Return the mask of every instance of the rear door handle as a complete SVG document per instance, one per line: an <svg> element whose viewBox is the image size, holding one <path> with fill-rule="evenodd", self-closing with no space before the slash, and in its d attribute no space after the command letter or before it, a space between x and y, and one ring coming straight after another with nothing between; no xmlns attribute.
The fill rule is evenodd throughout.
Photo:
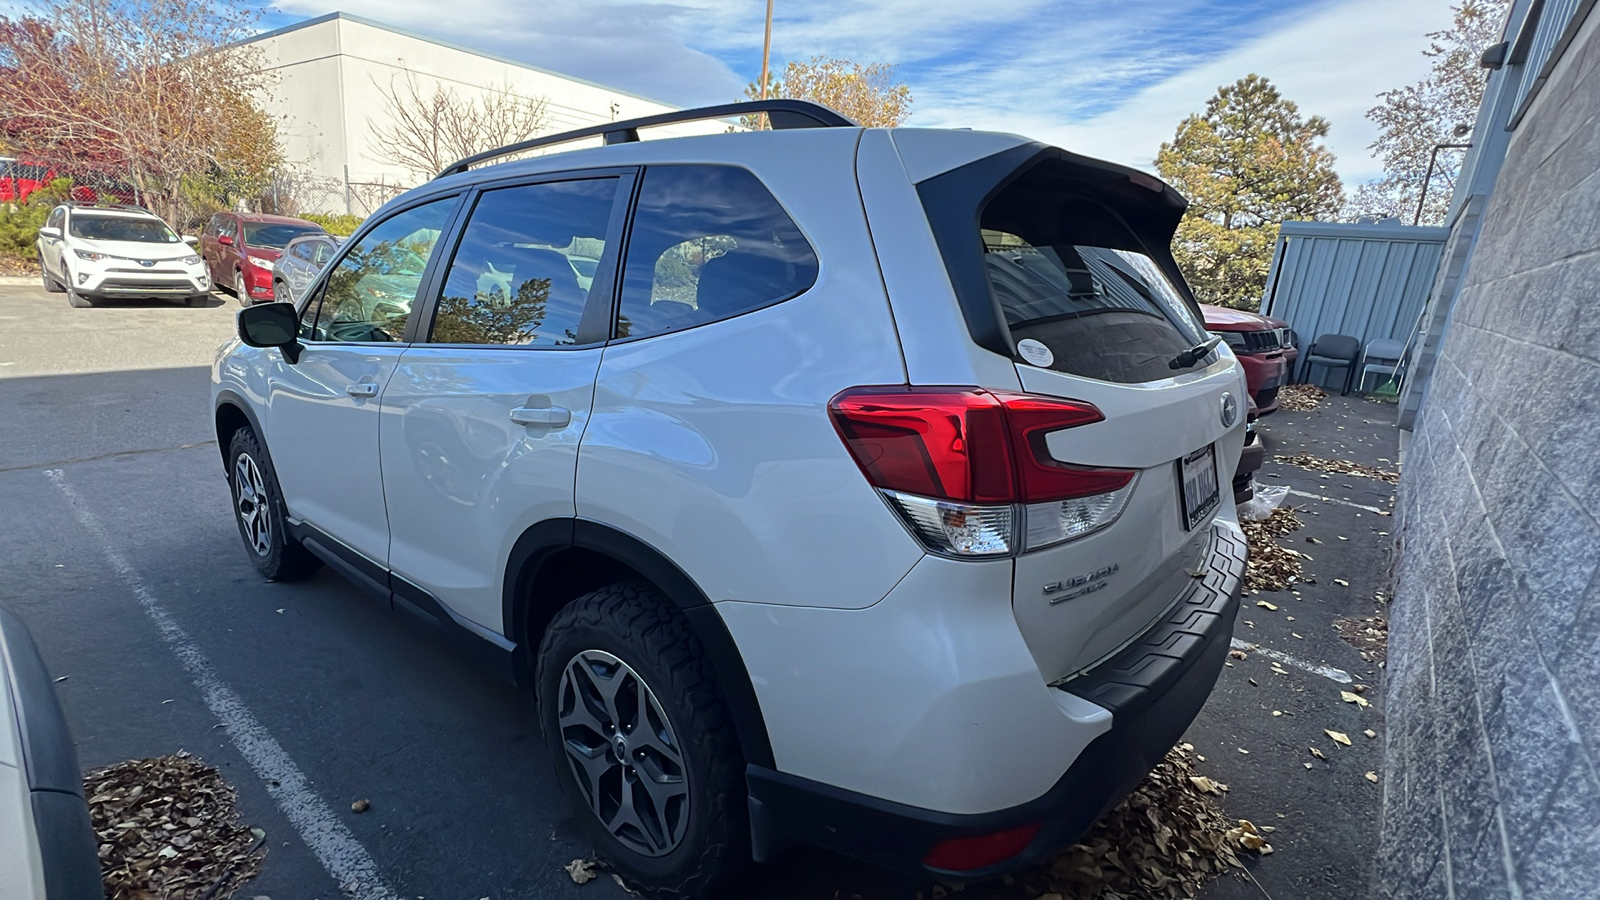
<svg viewBox="0 0 1600 900"><path fill-rule="evenodd" d="M371 398L377 395L379 389L377 385L373 383L361 382L349 385L345 389L347 394L356 398Z"/></svg>
<svg viewBox="0 0 1600 900"><path fill-rule="evenodd" d="M526 426L543 426L555 428L563 428L569 425L571 421L571 411L561 407L517 407L510 410L510 419L515 423Z"/></svg>

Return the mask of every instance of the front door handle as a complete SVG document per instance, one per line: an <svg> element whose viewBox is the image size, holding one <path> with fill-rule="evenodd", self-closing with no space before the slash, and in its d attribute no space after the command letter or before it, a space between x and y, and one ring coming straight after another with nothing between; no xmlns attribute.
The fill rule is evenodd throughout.
<svg viewBox="0 0 1600 900"><path fill-rule="evenodd" d="M356 398L371 398L377 396L379 388L373 383L362 382L349 385L345 388L347 394Z"/></svg>
<svg viewBox="0 0 1600 900"><path fill-rule="evenodd" d="M565 408L557 407L517 407L510 410L510 418L515 423L526 426L544 426L554 428L563 428L569 425L571 421L571 411Z"/></svg>

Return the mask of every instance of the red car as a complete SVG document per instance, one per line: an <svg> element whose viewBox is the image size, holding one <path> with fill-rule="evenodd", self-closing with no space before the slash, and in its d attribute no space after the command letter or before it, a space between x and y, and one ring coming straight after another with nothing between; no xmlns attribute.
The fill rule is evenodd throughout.
<svg viewBox="0 0 1600 900"><path fill-rule="evenodd" d="M200 251L210 273L213 283L232 291L243 305L273 301L273 263L281 256L286 245L295 238L309 233L323 233L324 229L312 222L290 217L260 214L224 212L216 214L200 236Z"/></svg>
<svg viewBox="0 0 1600 900"><path fill-rule="evenodd" d="M1262 315L1267 323L1278 330L1280 345L1283 349L1287 372L1287 380L1292 381L1298 356L1298 335L1287 321L1268 315Z"/></svg>
<svg viewBox="0 0 1600 900"><path fill-rule="evenodd" d="M1223 338L1238 358L1245 371L1248 388L1261 415L1268 415L1280 408L1277 397L1280 386L1287 383L1292 373L1281 344L1282 335L1288 331L1285 323L1283 331L1265 317L1250 312L1202 304L1201 308L1208 331Z"/></svg>

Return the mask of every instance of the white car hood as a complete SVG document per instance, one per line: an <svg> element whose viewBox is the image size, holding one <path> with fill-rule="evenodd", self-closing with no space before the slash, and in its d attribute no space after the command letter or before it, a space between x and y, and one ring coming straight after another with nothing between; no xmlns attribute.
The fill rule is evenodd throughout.
<svg viewBox="0 0 1600 900"><path fill-rule="evenodd" d="M196 250L190 245L181 242L174 244L141 242L92 240L73 238L72 243L73 249L81 249L127 259L165 261L178 261L197 254Z"/></svg>

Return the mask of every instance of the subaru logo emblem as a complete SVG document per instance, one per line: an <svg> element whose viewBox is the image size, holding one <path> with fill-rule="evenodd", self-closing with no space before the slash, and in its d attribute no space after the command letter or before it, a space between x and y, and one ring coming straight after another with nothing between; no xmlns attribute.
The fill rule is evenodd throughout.
<svg viewBox="0 0 1600 900"><path fill-rule="evenodd" d="M156 264L154 260L139 260L139 265L146 267L152 267Z"/></svg>
<svg viewBox="0 0 1600 900"><path fill-rule="evenodd" d="M1220 417L1224 428L1230 428L1236 423L1238 416L1238 403L1231 393L1225 391L1221 397L1221 410Z"/></svg>

